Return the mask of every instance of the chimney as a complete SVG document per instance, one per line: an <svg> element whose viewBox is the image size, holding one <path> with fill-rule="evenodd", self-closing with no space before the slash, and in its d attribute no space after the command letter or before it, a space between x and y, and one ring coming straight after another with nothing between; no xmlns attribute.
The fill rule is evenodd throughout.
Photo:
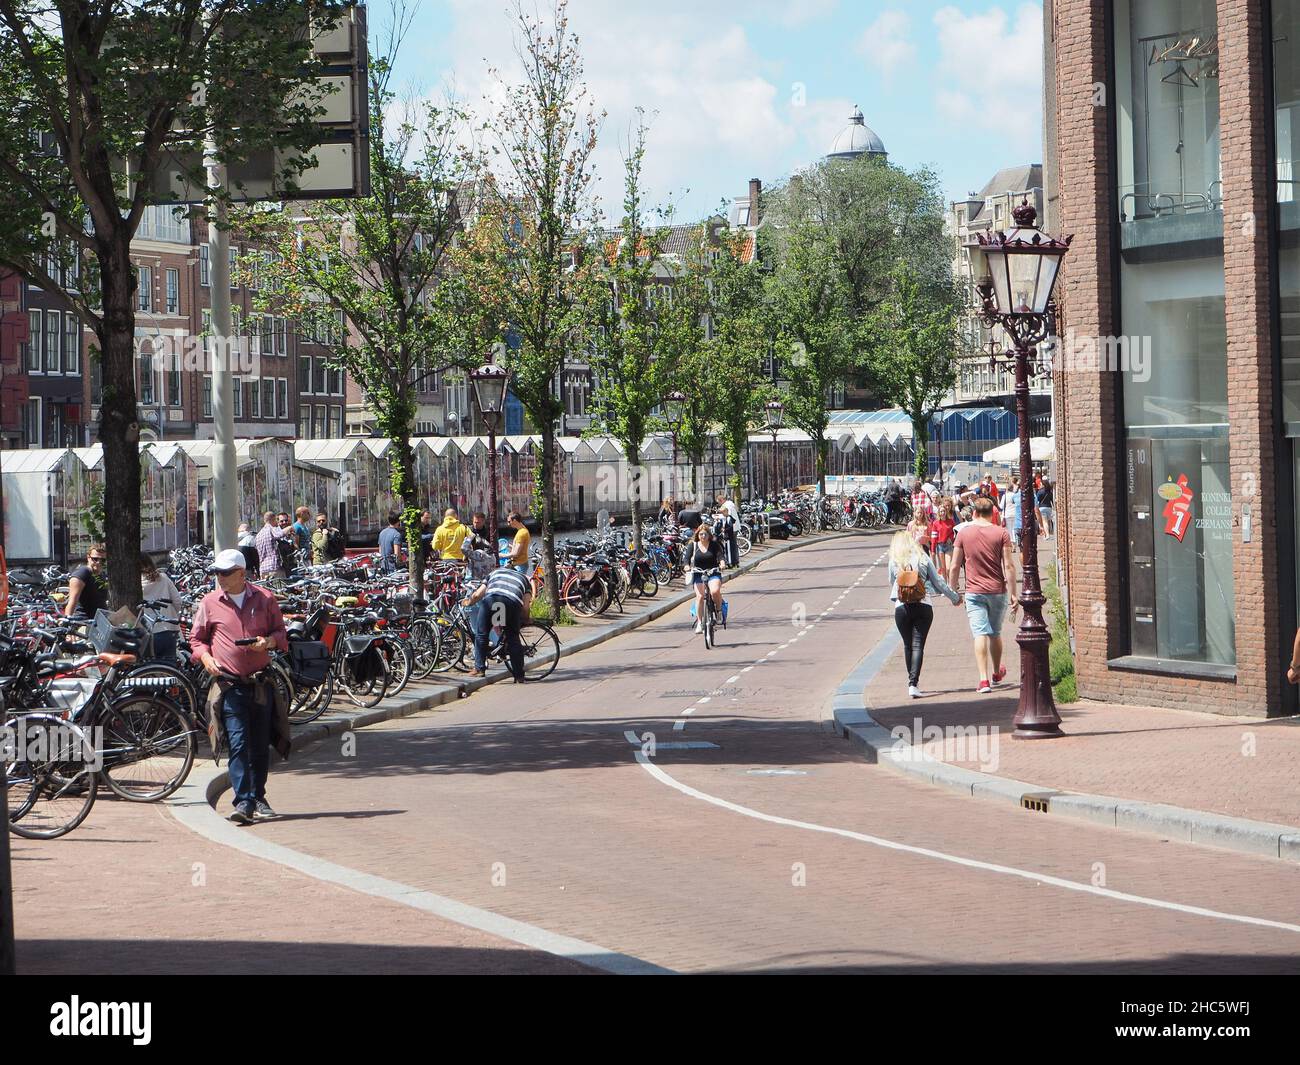
<svg viewBox="0 0 1300 1065"><path fill-rule="evenodd" d="M757 227L760 222L760 208L761 178L751 178L749 182L749 223L751 227Z"/></svg>

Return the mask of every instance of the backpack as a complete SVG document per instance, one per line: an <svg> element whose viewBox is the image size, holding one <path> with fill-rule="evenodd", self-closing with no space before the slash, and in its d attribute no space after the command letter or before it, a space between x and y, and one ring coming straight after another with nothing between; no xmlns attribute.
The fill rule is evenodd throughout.
<svg viewBox="0 0 1300 1065"><path fill-rule="evenodd" d="M327 533L325 549L325 557L330 560L337 560L343 558L345 553L344 536L338 528L330 528Z"/></svg>
<svg viewBox="0 0 1300 1065"><path fill-rule="evenodd" d="M926 588L923 576L916 569L904 569L899 572L897 580L898 601L905 604L914 604L923 602L926 597Z"/></svg>
<svg viewBox="0 0 1300 1065"><path fill-rule="evenodd" d="M290 536L275 539L274 544L280 566L287 572L293 570L297 565L296 550L296 540Z"/></svg>

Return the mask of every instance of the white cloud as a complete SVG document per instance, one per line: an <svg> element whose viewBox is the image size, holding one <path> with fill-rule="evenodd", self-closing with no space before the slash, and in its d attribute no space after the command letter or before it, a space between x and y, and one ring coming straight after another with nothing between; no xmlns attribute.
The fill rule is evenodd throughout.
<svg viewBox="0 0 1300 1065"><path fill-rule="evenodd" d="M1041 136L1042 96L1042 7L1034 4L1020 4L1012 18L1003 7L969 15L952 5L941 9L934 16L938 47L935 99L939 114L950 121L1005 135L1011 148L1037 151Z"/></svg>
<svg viewBox="0 0 1300 1065"><path fill-rule="evenodd" d="M903 11L886 11L873 21L862 34L857 44L857 51L867 59L869 66L878 68L884 76L889 77L899 68L915 59L917 49L909 39L910 19Z"/></svg>
<svg viewBox="0 0 1300 1065"><path fill-rule="evenodd" d="M802 115L790 105L791 88L774 80L771 65L759 56L731 7L716 17L702 18L701 4L683 0L661 0L654 4L613 3L608 0L570 0L569 27L580 37L587 84L597 108L608 112L597 153L598 192L608 215L615 215L621 200L622 162L620 152L635 121L635 107L644 107L651 122L643 179L655 197L679 196L689 186L691 204L711 209L721 198L743 193L748 176L772 173L799 138ZM457 58L454 74L461 99L475 110L485 109L484 96L500 101L500 85L487 75L487 64L498 67L509 81L519 76L512 21L499 4L473 0L451 0L452 28L448 51ZM816 17L834 8L833 0L801 6L774 1L762 5L779 21L810 6Z"/></svg>

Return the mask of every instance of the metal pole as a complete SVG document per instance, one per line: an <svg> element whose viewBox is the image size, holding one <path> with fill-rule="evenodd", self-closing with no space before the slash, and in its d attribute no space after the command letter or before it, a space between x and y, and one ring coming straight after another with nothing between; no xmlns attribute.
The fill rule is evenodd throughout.
<svg viewBox="0 0 1300 1065"><path fill-rule="evenodd" d="M1013 739L1047 738L1063 736L1060 717L1054 705L1049 666L1050 631L1044 621L1042 608L1045 598L1041 591L1038 566L1037 531L1033 505L1029 410L1029 348L1016 339L1016 404L1020 458L1020 495L1023 578L1020 602L1023 608L1023 617L1017 636L1020 653L1021 677L1019 706L1014 721Z"/></svg>
<svg viewBox="0 0 1300 1065"><path fill-rule="evenodd" d="M490 451L489 456L489 519L488 526L490 533L492 557L495 564L498 557L498 549L497 544L499 532L497 506L497 460L495 427L496 421L496 414L485 416L487 424Z"/></svg>
<svg viewBox="0 0 1300 1065"><path fill-rule="evenodd" d="M236 494L237 480L232 378L233 349L230 295L229 246L226 205L219 196L210 195L207 202L209 259L210 263L212 349L212 386L214 442L212 487L213 513L212 532L215 551L237 547L235 531L238 523ZM217 160L215 140L210 134L205 143L209 188L224 191L226 183L225 166Z"/></svg>

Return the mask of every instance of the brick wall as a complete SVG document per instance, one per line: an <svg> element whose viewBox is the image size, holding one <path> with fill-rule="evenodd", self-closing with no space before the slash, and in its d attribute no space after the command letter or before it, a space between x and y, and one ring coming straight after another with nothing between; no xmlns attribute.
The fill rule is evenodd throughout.
<svg viewBox="0 0 1300 1065"><path fill-rule="evenodd" d="M1234 564L1237 682L1110 670L1105 661L1122 653L1122 587L1127 578L1126 547L1120 541L1125 461L1116 444L1118 374L1073 372L1057 375L1058 435L1062 488L1060 548L1067 576L1080 693L1085 697L1259 716L1281 712L1282 671L1292 634L1280 618L1276 589L1279 578L1279 530L1290 536L1290 522L1280 522L1269 486L1274 483L1273 348L1268 260L1270 165L1266 135L1271 116L1263 50L1269 30L1260 0L1219 0L1218 16L1221 47L1220 120L1225 221L1229 415L1234 519ZM1077 335L1118 334L1112 284L1112 174L1108 129L1111 86L1101 107L1096 104L1097 86L1107 82L1104 5L1086 0L1055 0L1055 120L1061 230L1076 236L1064 268L1060 293L1064 313ZM1241 543L1241 503L1254 508L1254 534L1250 544Z"/></svg>

